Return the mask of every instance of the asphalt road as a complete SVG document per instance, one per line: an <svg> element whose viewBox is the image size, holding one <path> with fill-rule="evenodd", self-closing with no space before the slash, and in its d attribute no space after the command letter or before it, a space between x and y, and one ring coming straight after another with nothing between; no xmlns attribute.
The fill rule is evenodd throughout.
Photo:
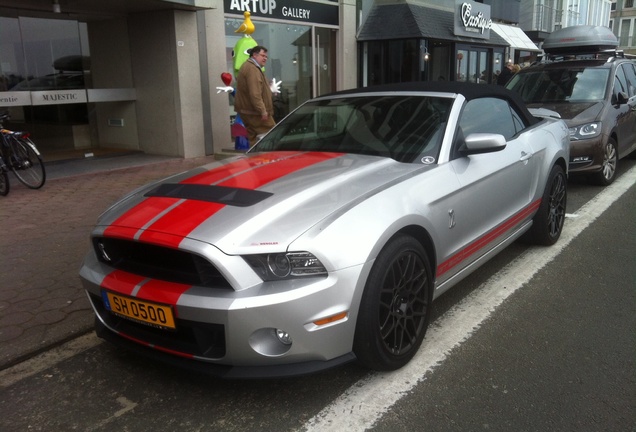
<svg viewBox="0 0 636 432"><path fill-rule="evenodd" d="M543 253L548 254L550 249L530 251L527 246L516 243L436 302L432 327L418 357L434 359L432 366L420 369L419 359L411 370L388 374L373 374L353 364L315 375L282 380L224 381L171 369L96 341L93 336L86 336L67 349L71 356L52 353L0 377L0 431L51 431L72 430L95 431L290 431L295 430L464 431L636 431L636 223L636 188L633 183L621 197L537 271L534 267ZM504 275L506 268L516 274L531 273L532 277L511 293L464 337L454 343L449 336L455 330L444 323L468 324L490 288L511 275ZM575 221L578 211L604 189L570 181L569 212ZM623 165L622 173L635 166L631 160Z"/></svg>

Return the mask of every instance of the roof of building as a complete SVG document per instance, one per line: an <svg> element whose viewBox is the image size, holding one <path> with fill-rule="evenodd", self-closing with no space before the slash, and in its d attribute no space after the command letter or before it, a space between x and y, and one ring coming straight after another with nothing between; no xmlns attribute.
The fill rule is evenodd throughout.
<svg viewBox="0 0 636 432"><path fill-rule="evenodd" d="M495 32L490 32L490 40L458 36L454 34L454 22L455 16L453 12L445 10L407 3L397 4L378 4L374 5L359 32L358 41L407 39L412 38L424 38L483 44L488 42L492 45L508 46L509 44Z"/></svg>

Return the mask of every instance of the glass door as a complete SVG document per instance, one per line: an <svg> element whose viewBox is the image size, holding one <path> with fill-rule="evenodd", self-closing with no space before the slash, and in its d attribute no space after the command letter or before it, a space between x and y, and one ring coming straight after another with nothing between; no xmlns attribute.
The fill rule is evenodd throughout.
<svg viewBox="0 0 636 432"><path fill-rule="evenodd" d="M459 81L479 83L487 83L491 82L491 69L488 60L488 48L458 46L456 60L456 65L457 69L456 80Z"/></svg>
<svg viewBox="0 0 636 432"><path fill-rule="evenodd" d="M336 63L335 56L335 30L315 27L315 39L314 43L315 49L315 86L312 93L316 96L320 96L332 92L336 90L335 75L335 67Z"/></svg>
<svg viewBox="0 0 636 432"><path fill-rule="evenodd" d="M251 36L258 44L267 47L269 56L265 71L268 80L274 79L281 81L280 94L274 97L275 119L277 122L302 103L313 97L331 92L336 90L336 33L335 29L288 23L261 22L254 19L255 31ZM239 40L245 36L234 32L244 20L236 18L226 19L226 56L228 72L234 73L234 50ZM210 85L213 87L222 84L217 82ZM230 115L235 115L232 107ZM234 100L230 100L231 106Z"/></svg>

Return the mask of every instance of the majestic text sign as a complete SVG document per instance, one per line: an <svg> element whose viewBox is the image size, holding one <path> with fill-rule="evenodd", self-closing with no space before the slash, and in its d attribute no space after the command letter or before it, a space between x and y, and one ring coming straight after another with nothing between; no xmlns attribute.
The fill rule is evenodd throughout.
<svg viewBox="0 0 636 432"><path fill-rule="evenodd" d="M469 1L456 0L454 35L461 36L484 39L490 39L490 30L492 23L490 12L490 5L486 5Z"/></svg>
<svg viewBox="0 0 636 432"><path fill-rule="evenodd" d="M34 91L31 94L32 104L37 105L70 104L75 103L87 103L87 95L86 90L72 90L67 90Z"/></svg>
<svg viewBox="0 0 636 432"><path fill-rule="evenodd" d="M263 17L288 20L309 23L332 25L338 26L338 15L339 7L337 1L332 5L302 0L224 0L224 12L230 14L237 14L242 15L244 11L249 11L252 17Z"/></svg>

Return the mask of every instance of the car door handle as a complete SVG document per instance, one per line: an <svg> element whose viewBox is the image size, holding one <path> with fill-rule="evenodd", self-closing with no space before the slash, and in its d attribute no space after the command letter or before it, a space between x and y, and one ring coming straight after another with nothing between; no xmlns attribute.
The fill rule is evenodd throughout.
<svg viewBox="0 0 636 432"><path fill-rule="evenodd" d="M524 151L521 152L520 161L526 161L532 158L533 154L531 153L527 153Z"/></svg>

